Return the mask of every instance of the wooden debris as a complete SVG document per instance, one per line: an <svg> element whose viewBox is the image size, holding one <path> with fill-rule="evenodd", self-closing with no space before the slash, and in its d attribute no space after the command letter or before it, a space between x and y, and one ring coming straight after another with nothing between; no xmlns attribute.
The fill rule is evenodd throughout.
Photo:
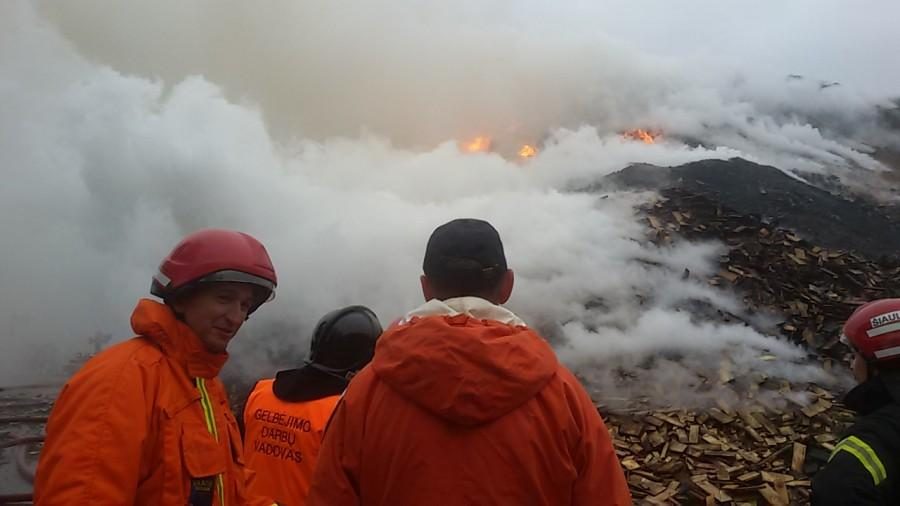
<svg viewBox="0 0 900 506"><path fill-rule="evenodd" d="M780 413L763 411L760 407L731 414L714 407L704 412L645 412L629 414L607 414L617 452L628 477L636 504L701 504L710 497L717 504L798 504L809 503L809 477L806 473L812 447L817 455L826 457L841 433L852 420L852 414L838 405L830 404L827 417L821 413L812 419L799 407ZM816 400L811 406L828 399L831 394L817 386L811 386L805 391Z"/></svg>
<svg viewBox="0 0 900 506"><path fill-rule="evenodd" d="M764 485L759 491L760 495L771 505L776 506L788 506L790 503L790 498L786 493L786 487L779 490L774 489L768 485Z"/></svg>
<svg viewBox="0 0 900 506"><path fill-rule="evenodd" d="M792 472L799 475L803 472L803 466L805 461L806 455L806 447L803 443L795 442L793 445L793 452L791 468Z"/></svg>
<svg viewBox="0 0 900 506"><path fill-rule="evenodd" d="M694 484L705 492L706 492L707 496L713 498L718 502L729 502L733 500L728 494L711 483L710 483L705 475L701 475L700 477L691 477Z"/></svg>
<svg viewBox="0 0 900 506"><path fill-rule="evenodd" d="M753 472L748 472L741 475L737 477L737 480L742 482L757 481L760 477L762 473L755 471L751 471Z"/></svg>
<svg viewBox="0 0 900 506"><path fill-rule="evenodd" d="M627 470L632 471L640 468L641 467L633 457L629 457L620 461L623 468Z"/></svg>
<svg viewBox="0 0 900 506"><path fill-rule="evenodd" d="M810 473L822 464L854 416L837 402L838 394L816 385L799 386L764 377L736 378L731 363L723 361L716 375L708 380L710 385L726 388L739 384L751 384L747 404L735 411L724 405L701 411L649 411L627 414L608 414L617 452L623 461L636 504L687 504L784 505L809 503ZM664 245L681 239L722 241L727 248L714 275L703 281L729 291L738 290L749 309L783 315L778 325L785 337L816 353L825 370L835 370L847 363L848 349L839 342L841 325L860 303L900 291L900 262L895 257L874 259L809 243L800 234L756 217L732 212L707 196L676 188L660 191L663 198L645 208L651 240ZM753 394L765 389L807 394L810 402L801 401L799 396L787 396L789 404L779 413L752 405ZM739 316L726 314L723 321L741 321ZM776 357L765 352L757 360L772 360Z"/></svg>
<svg viewBox="0 0 900 506"><path fill-rule="evenodd" d="M825 399L820 399L814 404L806 407L802 409L803 414L810 418L812 418L819 414L824 412L832 406L831 402Z"/></svg>
<svg viewBox="0 0 900 506"><path fill-rule="evenodd" d="M680 237L692 240L718 240L724 242L729 251L722 257L719 270L709 281L712 285L735 285L745 296L746 302L753 307L768 308L786 316L780 327L789 338L820 352L824 358L843 360L847 352L846 347L838 343L841 323L861 304L869 300L900 291L900 261L898 257L866 258L859 253L832 250L808 242L797 233L763 221L757 216L744 215L723 207L709 196L678 188L670 188L660 192L663 198L645 208L650 225L657 235L650 238L667 244ZM730 380L726 371L721 380Z"/></svg>
<svg viewBox="0 0 900 506"><path fill-rule="evenodd" d="M675 480L671 480L667 488L662 492L658 494L647 499L648 502L654 504L666 504L677 494L679 487L679 482Z"/></svg>
<svg viewBox="0 0 900 506"><path fill-rule="evenodd" d="M688 439L688 443L695 444L699 442L699 435L700 425L693 424L690 428Z"/></svg>

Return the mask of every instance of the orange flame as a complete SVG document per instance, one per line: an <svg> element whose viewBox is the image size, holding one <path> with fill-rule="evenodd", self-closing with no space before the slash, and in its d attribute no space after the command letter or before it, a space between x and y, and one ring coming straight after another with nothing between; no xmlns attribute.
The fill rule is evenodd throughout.
<svg viewBox="0 0 900 506"><path fill-rule="evenodd" d="M638 128L624 132L623 137L630 140L640 141L649 144L654 144L661 135L661 132L641 129Z"/></svg>
<svg viewBox="0 0 900 506"><path fill-rule="evenodd" d="M518 154L520 158L525 159L531 158L537 155L538 151L533 145L525 144L519 149Z"/></svg>
<svg viewBox="0 0 900 506"><path fill-rule="evenodd" d="M486 136L478 136L466 142L461 144L461 148L465 151L470 153L485 152L489 151L491 147L491 139Z"/></svg>

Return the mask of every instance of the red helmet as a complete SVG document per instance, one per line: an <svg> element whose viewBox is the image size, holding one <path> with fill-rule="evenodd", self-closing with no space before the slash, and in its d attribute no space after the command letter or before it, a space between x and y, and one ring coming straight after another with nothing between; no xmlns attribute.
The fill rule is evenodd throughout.
<svg viewBox="0 0 900 506"><path fill-rule="evenodd" d="M882 299L867 303L861 306L849 317L843 328L842 341L849 345L869 362L882 363L900 359L900 299Z"/></svg>
<svg viewBox="0 0 900 506"><path fill-rule="evenodd" d="M264 289L254 303L248 314L256 310L260 305L273 297L277 281L273 265L265 248L260 242L251 236L241 232L221 229L205 229L190 234L181 240L162 262L151 284L151 293L165 300L184 290L205 282L236 282L252 284Z"/></svg>

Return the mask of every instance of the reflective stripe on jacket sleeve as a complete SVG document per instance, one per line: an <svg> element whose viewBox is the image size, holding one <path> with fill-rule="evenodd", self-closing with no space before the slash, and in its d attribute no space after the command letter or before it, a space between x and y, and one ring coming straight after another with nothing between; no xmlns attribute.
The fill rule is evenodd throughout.
<svg viewBox="0 0 900 506"><path fill-rule="evenodd" d="M876 486L880 485L887 478L885 467L874 450L862 440L855 436L849 436L838 443L834 450L829 458L829 463L839 451L844 451L854 456L865 468L871 475Z"/></svg>

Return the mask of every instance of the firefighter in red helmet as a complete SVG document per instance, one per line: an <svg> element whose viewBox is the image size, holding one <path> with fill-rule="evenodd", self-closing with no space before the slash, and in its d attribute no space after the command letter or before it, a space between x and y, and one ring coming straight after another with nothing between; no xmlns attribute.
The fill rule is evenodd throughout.
<svg viewBox="0 0 900 506"><path fill-rule="evenodd" d="M247 471L244 467L239 433L223 387L217 376L228 357L227 346L249 315L273 296L278 279L265 247L250 235L231 230L207 229L188 235L165 257L152 281L151 292L163 301L140 299L130 319L136 337L105 350L87 362L63 387L48 421L46 439L36 472L35 504L205 505L272 504L265 497L249 498L246 491Z"/></svg>
<svg viewBox="0 0 900 506"><path fill-rule="evenodd" d="M835 448L826 465L815 477L813 484L812 505L900 505L900 398L900 299L883 299L870 302L858 308L844 324L842 340L853 352L851 367L854 375L859 384L848 393L844 401L847 406L857 412L859 418Z"/></svg>

